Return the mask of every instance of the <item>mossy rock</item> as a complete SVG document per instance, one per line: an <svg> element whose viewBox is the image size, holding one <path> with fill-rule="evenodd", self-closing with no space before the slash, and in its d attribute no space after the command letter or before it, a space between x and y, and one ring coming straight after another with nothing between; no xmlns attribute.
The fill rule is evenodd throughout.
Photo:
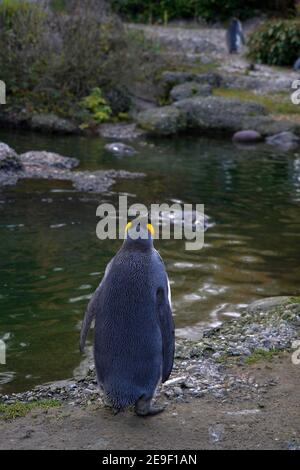
<svg viewBox="0 0 300 470"><path fill-rule="evenodd" d="M173 87L170 93L170 96L173 101L180 101L180 100L197 96L202 96L206 97L212 95L212 87L208 84L202 84L195 82L191 81L191 82L184 83Z"/></svg>
<svg viewBox="0 0 300 470"><path fill-rule="evenodd" d="M149 109L138 114L137 121L140 127L149 133L154 135L161 136L166 136L175 134L185 129L186 127L186 120L184 115L180 111L180 110L173 106L163 106L165 107L155 108Z"/></svg>
<svg viewBox="0 0 300 470"><path fill-rule="evenodd" d="M55 114L49 113L51 114L34 114L31 119L30 126L32 129L44 132L51 133L70 134L74 134L79 133L79 128L70 121L71 120L61 118Z"/></svg>

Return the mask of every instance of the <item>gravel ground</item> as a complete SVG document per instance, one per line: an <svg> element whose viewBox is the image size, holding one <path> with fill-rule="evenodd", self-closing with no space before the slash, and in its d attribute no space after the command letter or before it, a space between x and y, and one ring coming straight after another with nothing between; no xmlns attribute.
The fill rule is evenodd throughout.
<svg viewBox="0 0 300 470"><path fill-rule="evenodd" d="M202 339L194 342L177 340L175 365L170 379L159 390L157 400L168 405L165 412L155 417L143 419L135 416L131 409L115 416L105 404L105 400L98 390L90 354L84 360L81 369L88 371L80 378L44 385L24 393L0 396L0 404L12 405L21 401L26 404L37 400L56 399L62 406L49 409L36 408L23 417L12 420L0 419L0 449L155 449L277 449L300 450L300 414L299 397L300 375L296 365L291 359L296 340L300 338L300 299L281 297L253 303L240 319L233 320L220 327L205 330Z"/></svg>
<svg viewBox="0 0 300 470"><path fill-rule="evenodd" d="M225 402L234 392L238 392L239 397L249 398L262 396L270 384L269 380L258 383L253 375L237 373L236 366L248 364L262 358L270 358L284 351L292 351L293 343L300 337L300 304L287 297L281 297L252 304L240 319L232 320L217 328L212 328L204 330L202 339L198 341L177 340L174 368L170 379L162 385L157 395L158 400L181 402L188 397L202 397L206 395L210 395ZM31 391L19 394L0 396L1 403L11 404L17 401L27 402L46 399L58 399L73 405L84 405L96 402L101 406L105 406L105 400L98 388L96 380L94 367L90 351L89 356L84 361L86 366L81 368L84 372L77 379L64 381L40 386Z"/></svg>

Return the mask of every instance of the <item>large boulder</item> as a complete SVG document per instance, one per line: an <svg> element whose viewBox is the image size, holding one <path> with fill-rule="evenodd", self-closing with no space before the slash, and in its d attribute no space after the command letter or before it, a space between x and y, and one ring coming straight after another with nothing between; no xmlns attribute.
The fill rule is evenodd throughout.
<svg viewBox="0 0 300 470"><path fill-rule="evenodd" d="M220 74L213 72L202 73L180 72L167 71L162 74L161 80L163 84L170 89L175 86L181 84L191 81L196 82L202 84L207 84L213 87L220 87L222 84L222 77Z"/></svg>
<svg viewBox="0 0 300 470"><path fill-rule="evenodd" d="M173 87L170 93L170 96L173 101L178 101L189 98L197 96L202 96L206 97L212 95L212 87L208 84L201 84L196 82L190 81Z"/></svg>
<svg viewBox="0 0 300 470"><path fill-rule="evenodd" d="M101 137L108 139L121 140L131 140L139 138L144 134L142 130L137 127L136 123L103 123L97 127L96 133Z"/></svg>
<svg viewBox="0 0 300 470"><path fill-rule="evenodd" d="M42 151L30 151L20 155L20 159L25 168L28 170L28 168L40 168L42 172L45 168L49 169L68 170L72 169L77 166L78 166L79 162L76 158L66 157L52 152Z"/></svg>
<svg viewBox="0 0 300 470"><path fill-rule="evenodd" d="M61 118L55 114L49 113L51 114L34 114L31 119L30 126L32 129L44 132L53 133L70 134L74 134L79 132L78 127L71 122L70 120Z"/></svg>
<svg viewBox="0 0 300 470"><path fill-rule="evenodd" d="M267 93L287 91L290 90L291 82L290 78L276 78L264 77L262 78L254 76L248 75L235 75L232 74L228 75L222 75L222 87L232 89L250 90L254 91L258 93Z"/></svg>
<svg viewBox="0 0 300 470"><path fill-rule="evenodd" d="M22 165L20 161L16 152L10 147L6 144L0 142L0 171L17 171L22 169Z"/></svg>
<svg viewBox="0 0 300 470"><path fill-rule="evenodd" d="M288 132L293 132L300 135L300 125L296 123L286 120L276 120L269 116L247 116L241 123L241 129L253 129L260 133L264 137L273 136L271 135L278 134Z"/></svg>
<svg viewBox="0 0 300 470"><path fill-rule="evenodd" d="M149 109L143 112L139 113L137 117L137 121L140 127L149 133L155 135L166 136L175 134L185 129L186 127L186 123L185 114L181 113L180 109L173 106L166 106L162 107Z"/></svg>
<svg viewBox="0 0 300 470"><path fill-rule="evenodd" d="M241 129L244 120L252 116L260 116L266 114L266 110L263 105L252 102L247 102L236 99L231 99L220 97L211 96L206 98L190 98L185 100L177 101L174 105L185 117L188 129L198 129L204 132L215 131L213 132L233 133Z"/></svg>
<svg viewBox="0 0 300 470"><path fill-rule="evenodd" d="M204 97L200 96L194 96L194 97L176 101L170 106L150 109L140 113L137 119L138 124L149 133L156 135L172 135L182 131L188 130L197 131L202 135L209 134L224 134L231 135L239 131L245 131L250 129L265 137L284 132L292 132L300 137L300 125L287 120L277 120L267 114L266 108L262 105L256 102L213 96ZM292 145L296 144L295 137Z"/></svg>

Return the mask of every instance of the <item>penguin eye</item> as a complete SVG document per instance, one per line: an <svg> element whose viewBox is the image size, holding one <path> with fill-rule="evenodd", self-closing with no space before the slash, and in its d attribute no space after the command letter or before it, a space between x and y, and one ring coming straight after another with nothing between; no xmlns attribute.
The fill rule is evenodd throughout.
<svg viewBox="0 0 300 470"><path fill-rule="evenodd" d="M155 233L155 231L152 224L147 224L147 228L149 232L150 232L153 237Z"/></svg>

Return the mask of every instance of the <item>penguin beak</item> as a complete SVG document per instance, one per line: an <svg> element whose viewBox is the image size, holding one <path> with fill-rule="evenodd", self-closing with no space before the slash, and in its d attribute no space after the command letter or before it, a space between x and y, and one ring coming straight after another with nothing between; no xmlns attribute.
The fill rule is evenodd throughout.
<svg viewBox="0 0 300 470"><path fill-rule="evenodd" d="M152 237L154 237L155 233L155 232L154 228L152 224L147 224L147 228L150 233L151 233Z"/></svg>
<svg viewBox="0 0 300 470"><path fill-rule="evenodd" d="M127 223L127 224L125 228L125 233L127 233L127 232L132 226L132 222L131 222Z"/></svg>

